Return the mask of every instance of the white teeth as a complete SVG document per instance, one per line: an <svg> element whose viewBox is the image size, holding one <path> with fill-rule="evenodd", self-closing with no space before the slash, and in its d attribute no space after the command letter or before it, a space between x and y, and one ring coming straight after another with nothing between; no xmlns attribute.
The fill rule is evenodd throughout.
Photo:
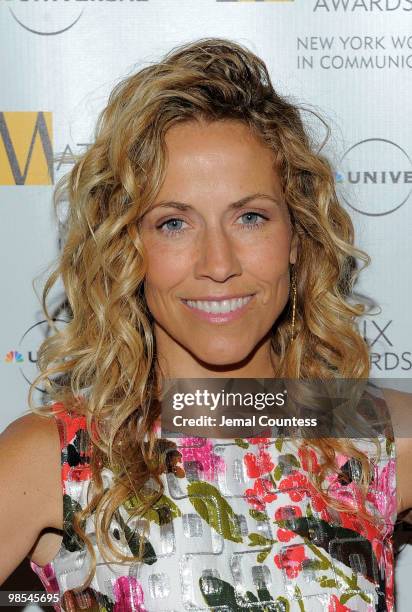
<svg viewBox="0 0 412 612"><path fill-rule="evenodd" d="M227 313L233 311L242 307L249 302L252 296L252 295L241 298L237 298L229 300L213 301L199 301L185 300L185 301L189 307L194 308L210 313L216 314Z"/></svg>

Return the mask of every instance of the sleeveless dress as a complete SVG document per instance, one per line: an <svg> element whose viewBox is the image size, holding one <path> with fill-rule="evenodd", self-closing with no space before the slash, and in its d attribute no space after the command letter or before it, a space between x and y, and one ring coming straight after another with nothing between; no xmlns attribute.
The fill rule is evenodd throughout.
<svg viewBox="0 0 412 612"><path fill-rule="evenodd" d="M392 539L396 514L395 449L389 414L380 388L368 383L366 394L386 421L380 444L380 458L375 462L376 446L366 439L354 441L373 461L373 478L368 491L366 505L368 513L383 517L383 526L366 519L357 511L360 507L358 481L360 466L358 460L338 454L341 475L332 474L326 478L330 498L343 502L354 511L338 511L326 504L311 483L308 472L319 470L319 455L312 449L298 448L292 440L279 438L214 439L208 438L175 438L166 442L167 453L166 470L161 476L165 486L164 494L143 518L127 520L135 498L131 497L120 508L117 521L111 525L110 535L115 545L129 555L137 553L139 540L147 527L143 563L107 564L100 555L94 534L93 516L86 521L86 529L96 553L97 569L91 585L79 593L72 590L82 584L89 567L87 549L72 529L73 513L86 505L88 484L90 480L90 444L85 417L68 412L60 403L52 405L61 441L61 470L64 511L64 529L61 547L54 559L43 567L29 562L49 593L60 593L60 603L55 605L55 611L160 612L203 611L242 612L301 612L394 611L394 563ZM105 467L102 471L103 485L109 487L114 475Z"/></svg>

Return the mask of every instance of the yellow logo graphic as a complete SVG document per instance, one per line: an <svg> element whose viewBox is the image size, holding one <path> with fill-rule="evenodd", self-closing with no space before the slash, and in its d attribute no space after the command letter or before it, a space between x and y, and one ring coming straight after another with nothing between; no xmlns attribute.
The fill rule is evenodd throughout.
<svg viewBox="0 0 412 612"><path fill-rule="evenodd" d="M52 117L52 112L0 112L0 185L50 185L54 183L53 168Z"/></svg>

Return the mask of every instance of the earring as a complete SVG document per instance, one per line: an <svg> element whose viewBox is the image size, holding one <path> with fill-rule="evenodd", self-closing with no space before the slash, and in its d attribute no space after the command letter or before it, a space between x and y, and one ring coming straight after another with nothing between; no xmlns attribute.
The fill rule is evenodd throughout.
<svg viewBox="0 0 412 612"><path fill-rule="evenodd" d="M292 292L292 317L291 342L293 342L294 338L295 317L296 313L296 303L297 285L297 281L295 267L293 267L292 272L291 286Z"/></svg>

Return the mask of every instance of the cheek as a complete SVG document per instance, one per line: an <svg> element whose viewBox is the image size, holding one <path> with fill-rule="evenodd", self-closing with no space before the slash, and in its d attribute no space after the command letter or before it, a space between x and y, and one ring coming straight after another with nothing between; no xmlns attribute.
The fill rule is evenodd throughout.
<svg viewBox="0 0 412 612"><path fill-rule="evenodd" d="M159 292L166 291L181 282L187 276L190 259L184 253L178 254L174 253L172 257L170 252L163 249L153 249L150 254L147 260L146 283L146 287L148 291L157 291Z"/></svg>
<svg viewBox="0 0 412 612"><path fill-rule="evenodd" d="M263 280L270 282L274 282L289 273L289 256L290 240L282 234L278 236L264 237L256 241L256 247L245 255L248 265L250 271Z"/></svg>

